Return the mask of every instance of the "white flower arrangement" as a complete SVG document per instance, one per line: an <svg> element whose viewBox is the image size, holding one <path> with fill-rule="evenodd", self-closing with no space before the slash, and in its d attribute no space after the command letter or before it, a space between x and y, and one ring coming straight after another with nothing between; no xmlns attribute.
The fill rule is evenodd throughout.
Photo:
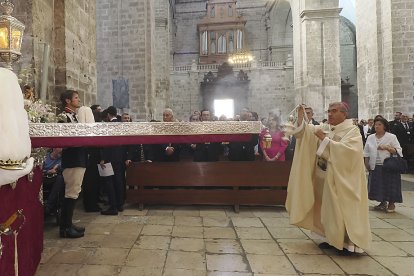
<svg viewBox="0 0 414 276"><path fill-rule="evenodd" d="M45 104L40 100L34 101L36 102L31 102L27 100L25 100L25 108L27 112L29 121L35 123L55 123L63 121L66 119L65 115L61 114L56 114L57 109L58 108L49 104Z"/></svg>
<svg viewBox="0 0 414 276"><path fill-rule="evenodd" d="M62 114L57 114L57 107L49 104L44 104L41 100L37 100L33 102L30 100L24 100L25 106L28 116L29 121L33 123L56 123L61 122L66 120L66 116ZM48 152L48 148L32 148L31 157L35 158L35 166L42 167L43 163L45 160Z"/></svg>

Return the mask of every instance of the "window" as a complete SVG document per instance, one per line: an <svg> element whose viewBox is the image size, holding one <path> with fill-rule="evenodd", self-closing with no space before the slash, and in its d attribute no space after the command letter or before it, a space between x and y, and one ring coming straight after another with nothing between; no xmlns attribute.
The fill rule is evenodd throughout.
<svg viewBox="0 0 414 276"><path fill-rule="evenodd" d="M228 52L232 53L234 49L234 33L232 30L229 34Z"/></svg>
<svg viewBox="0 0 414 276"><path fill-rule="evenodd" d="M213 7L215 6L211 7L210 13L210 17L213 17L211 18L215 17L215 7Z"/></svg>
<svg viewBox="0 0 414 276"><path fill-rule="evenodd" d="M201 44L201 54L204 55L208 55L208 33L209 32L205 31L203 32L202 33L200 38Z"/></svg>
<svg viewBox="0 0 414 276"><path fill-rule="evenodd" d="M215 32L210 32L210 52L213 54L217 53L216 52L216 36Z"/></svg>
<svg viewBox="0 0 414 276"><path fill-rule="evenodd" d="M214 111L215 116L220 117L223 115L224 115L228 118L233 118L234 116L234 100L232 99L218 99L214 100Z"/></svg>
<svg viewBox="0 0 414 276"><path fill-rule="evenodd" d="M226 36L224 35L220 35L218 39L218 53L226 53Z"/></svg>
<svg viewBox="0 0 414 276"><path fill-rule="evenodd" d="M232 5L229 5L228 8L228 15L229 17L233 17L233 9Z"/></svg>
<svg viewBox="0 0 414 276"><path fill-rule="evenodd" d="M237 30L237 50L243 49L243 31L241 30Z"/></svg>

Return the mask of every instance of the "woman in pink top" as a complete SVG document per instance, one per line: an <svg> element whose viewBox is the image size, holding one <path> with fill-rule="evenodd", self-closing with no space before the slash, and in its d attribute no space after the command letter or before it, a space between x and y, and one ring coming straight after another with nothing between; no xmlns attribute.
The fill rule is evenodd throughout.
<svg viewBox="0 0 414 276"><path fill-rule="evenodd" d="M280 130L279 125L279 117L275 116L268 119L268 127L270 134L272 138L271 147L267 149L263 147L263 138L266 133L266 129L263 130L260 135L260 145L262 148L264 160L273 162L274 161L285 161L285 150L288 145L288 142L282 139L284 135L282 131Z"/></svg>

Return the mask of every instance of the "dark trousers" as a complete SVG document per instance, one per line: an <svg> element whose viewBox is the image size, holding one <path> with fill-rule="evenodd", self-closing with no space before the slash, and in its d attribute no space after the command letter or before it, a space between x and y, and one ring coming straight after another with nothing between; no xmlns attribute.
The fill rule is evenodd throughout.
<svg viewBox="0 0 414 276"><path fill-rule="evenodd" d="M63 175L59 174L52 178L50 178L44 177L43 181L43 185L44 189L48 189L48 191L44 191L44 195L47 195L47 198L45 198L45 208L47 208L49 212L50 211L55 211L57 208L59 204L63 200L64 196L64 191L65 183L64 185Z"/></svg>
<svg viewBox="0 0 414 276"><path fill-rule="evenodd" d="M97 164L89 164L87 168L86 169L82 184L83 196L83 202L85 211L97 209L99 207L98 203L100 183L102 181L98 171Z"/></svg>
<svg viewBox="0 0 414 276"><path fill-rule="evenodd" d="M106 191L108 195L109 204L111 210L117 210L123 207L124 201L124 189L123 184L124 186L125 170L123 163L113 162L115 163L111 163L114 171L114 176L104 177Z"/></svg>

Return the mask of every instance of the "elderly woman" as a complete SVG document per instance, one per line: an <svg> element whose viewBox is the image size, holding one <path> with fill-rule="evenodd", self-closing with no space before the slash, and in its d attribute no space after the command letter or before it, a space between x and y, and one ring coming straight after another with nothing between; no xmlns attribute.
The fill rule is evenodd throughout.
<svg viewBox="0 0 414 276"><path fill-rule="evenodd" d="M389 212L395 212L395 202L402 202L401 183L401 177L399 173L383 170L383 165L384 159L390 156L390 154L394 154L398 153L402 157L402 149L395 135L388 132L389 130L389 123L383 118L377 116L374 121L375 134L368 136L364 150L365 165L369 173L368 185L369 191L368 196L370 200L375 200L381 203L373 209Z"/></svg>
<svg viewBox="0 0 414 276"><path fill-rule="evenodd" d="M267 126L269 131L272 138L271 147L269 148L263 148L264 137L267 129L263 129L259 137L260 143L262 147L264 160L269 162L280 161L285 161L285 151L288 145L287 141L283 139L284 134L279 127L280 124L278 116L274 116L269 118Z"/></svg>

